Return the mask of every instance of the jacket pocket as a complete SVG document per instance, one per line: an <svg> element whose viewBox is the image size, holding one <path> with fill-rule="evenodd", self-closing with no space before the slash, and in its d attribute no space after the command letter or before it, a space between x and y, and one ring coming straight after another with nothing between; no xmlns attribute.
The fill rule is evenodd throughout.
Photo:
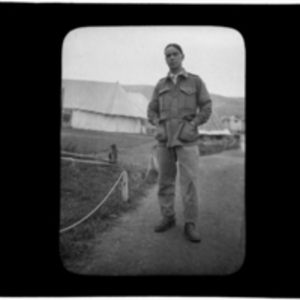
<svg viewBox="0 0 300 300"><path fill-rule="evenodd" d="M169 109L171 104L170 88L166 87L159 90L158 95L159 93L159 98L160 110L162 110Z"/></svg>
<svg viewBox="0 0 300 300"><path fill-rule="evenodd" d="M193 87L187 87L184 86L180 87L180 90L185 94L189 96L194 94L196 93L196 89Z"/></svg>
<svg viewBox="0 0 300 300"><path fill-rule="evenodd" d="M165 128L164 124L159 124L156 128L156 132L155 137L158 141L162 142L166 142L167 141L167 137Z"/></svg>
<svg viewBox="0 0 300 300"><path fill-rule="evenodd" d="M197 92L195 88L193 87L188 87L182 86L181 88L180 86L179 103L179 107L181 108L185 108L189 109L196 110L197 106Z"/></svg>
<svg viewBox="0 0 300 300"><path fill-rule="evenodd" d="M180 133L179 138L181 141L186 142L192 142L197 140L198 136L197 127L196 127L192 125L188 122L185 122L185 123Z"/></svg>

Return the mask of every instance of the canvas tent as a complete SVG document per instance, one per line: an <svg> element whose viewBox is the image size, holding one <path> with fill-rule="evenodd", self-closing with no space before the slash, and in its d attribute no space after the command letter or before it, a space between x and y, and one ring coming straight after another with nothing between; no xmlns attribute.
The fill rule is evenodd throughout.
<svg viewBox="0 0 300 300"><path fill-rule="evenodd" d="M204 124L198 127L198 131L200 135L217 136L226 136L231 134L229 130L223 126L223 125L216 113L213 110L212 113L208 121Z"/></svg>
<svg viewBox="0 0 300 300"><path fill-rule="evenodd" d="M63 94L63 110L72 110L70 125L75 128L113 132L142 133L146 133L146 122L147 116L146 114L148 102L146 98L141 94L135 93L127 93L118 82L116 83L76 80L63 80L62 84Z"/></svg>
<svg viewBox="0 0 300 300"><path fill-rule="evenodd" d="M244 118L239 117L232 115L234 116L227 117L227 116L222 118L222 123L224 127L229 129L232 133L240 133L245 131L245 122Z"/></svg>

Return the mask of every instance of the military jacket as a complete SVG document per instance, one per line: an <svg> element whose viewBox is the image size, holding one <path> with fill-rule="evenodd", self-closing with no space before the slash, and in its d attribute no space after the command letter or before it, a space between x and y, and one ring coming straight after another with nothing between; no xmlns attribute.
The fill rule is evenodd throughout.
<svg viewBox="0 0 300 300"><path fill-rule="evenodd" d="M183 68L183 72L178 77L175 85L171 78L170 73L159 81L155 87L152 98L149 104L147 113L149 122L156 126L156 138L159 144L169 147L188 145L194 145L198 143L198 126L207 122L211 114L212 106L212 102L204 82L199 76L186 72Z"/></svg>

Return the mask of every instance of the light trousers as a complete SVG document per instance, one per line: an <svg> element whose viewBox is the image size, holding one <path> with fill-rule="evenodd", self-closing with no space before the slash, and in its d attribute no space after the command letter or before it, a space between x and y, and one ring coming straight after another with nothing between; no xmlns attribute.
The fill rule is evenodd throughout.
<svg viewBox="0 0 300 300"><path fill-rule="evenodd" d="M198 215L198 182L199 166L198 162L199 158L199 149L197 145L186 147L182 146L167 148L169 147L159 146L157 148L157 155L159 166L159 179L158 198L161 212L163 217L175 217L174 205L175 197L175 190L177 170L176 162L178 161L179 171L180 178L179 178L181 194L181 199L183 203L184 211L184 216L185 222L197 223Z"/></svg>

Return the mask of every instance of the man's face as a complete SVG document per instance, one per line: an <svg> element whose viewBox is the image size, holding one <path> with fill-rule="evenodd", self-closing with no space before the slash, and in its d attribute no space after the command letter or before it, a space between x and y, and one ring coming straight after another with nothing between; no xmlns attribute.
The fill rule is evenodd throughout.
<svg viewBox="0 0 300 300"><path fill-rule="evenodd" d="M165 51L165 58L170 70L176 70L181 68L183 59L184 57L176 47L170 46Z"/></svg>

